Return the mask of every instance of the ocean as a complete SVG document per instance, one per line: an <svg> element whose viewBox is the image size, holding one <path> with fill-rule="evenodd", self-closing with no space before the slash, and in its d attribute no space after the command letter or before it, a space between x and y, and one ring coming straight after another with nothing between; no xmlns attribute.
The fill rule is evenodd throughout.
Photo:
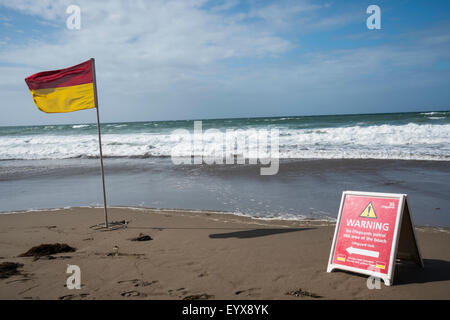
<svg viewBox="0 0 450 320"><path fill-rule="evenodd" d="M203 120L203 131L214 128L219 135L227 131L240 129L242 133L265 129L279 129L279 172L272 176L260 176L261 164L217 164L175 165L170 158L173 146L185 142L180 134L172 134L175 129L185 129L193 133L194 121L152 121L102 124L102 135L108 205L115 206L166 208L222 211L264 219L336 219L341 195L344 190L403 193L408 195L415 224L450 228L450 111L429 112L358 115L308 116ZM97 124L0 127L0 212L25 211L53 208L99 206L103 204L98 154ZM221 139L204 139L206 151ZM187 145L183 150L191 151Z"/></svg>
<svg viewBox="0 0 450 320"><path fill-rule="evenodd" d="M393 159L450 161L450 111L441 112L401 113L357 115L311 116L203 120L203 131L214 128L222 132L239 129L246 131L279 128L279 155L281 159ZM98 157L97 129L95 124L0 127L0 160L30 160L88 158ZM186 129L193 132L194 121L158 121L115 123L102 123L103 152L105 157L116 158L136 158L169 157L174 146L178 144L180 139L170 133L177 129ZM210 150L212 144L221 140L212 138L205 141L205 150Z"/></svg>

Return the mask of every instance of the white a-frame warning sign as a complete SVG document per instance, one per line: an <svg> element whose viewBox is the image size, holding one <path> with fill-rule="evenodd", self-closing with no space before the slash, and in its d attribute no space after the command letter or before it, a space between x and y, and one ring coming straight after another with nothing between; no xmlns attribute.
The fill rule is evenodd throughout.
<svg viewBox="0 0 450 320"><path fill-rule="evenodd" d="M365 274L383 279L386 285L391 285L393 282L396 259L412 260L423 266L407 199L407 195L403 194L371 193L367 192L345 191L343 193L327 270L329 272L338 269Z"/></svg>

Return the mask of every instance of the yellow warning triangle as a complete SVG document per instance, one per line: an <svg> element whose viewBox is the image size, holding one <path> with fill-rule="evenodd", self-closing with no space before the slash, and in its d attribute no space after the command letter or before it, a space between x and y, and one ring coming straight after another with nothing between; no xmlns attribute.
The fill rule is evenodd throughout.
<svg viewBox="0 0 450 320"><path fill-rule="evenodd" d="M369 218L373 218L375 219L377 218L372 202L369 202L369 203L360 215L359 217Z"/></svg>

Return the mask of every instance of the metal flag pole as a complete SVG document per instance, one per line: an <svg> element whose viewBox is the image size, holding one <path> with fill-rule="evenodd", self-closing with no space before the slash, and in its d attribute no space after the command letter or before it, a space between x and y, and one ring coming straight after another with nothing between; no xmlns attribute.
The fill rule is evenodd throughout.
<svg viewBox="0 0 450 320"><path fill-rule="evenodd" d="M99 114L98 100L97 93L96 77L95 64L95 59L91 57L92 65L93 82L94 90L94 94L95 104L97 115L97 126L98 130L99 148L100 154L101 172L102 176L103 196L104 203L105 223L105 227L109 229L108 221L107 208L106 195L105 186L104 171L103 160L102 151L101 132Z"/></svg>

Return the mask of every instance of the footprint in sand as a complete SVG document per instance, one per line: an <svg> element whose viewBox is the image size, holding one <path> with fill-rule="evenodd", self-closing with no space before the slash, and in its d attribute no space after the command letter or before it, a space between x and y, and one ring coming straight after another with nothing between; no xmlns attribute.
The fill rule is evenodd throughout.
<svg viewBox="0 0 450 320"><path fill-rule="evenodd" d="M258 295L260 294L256 292L262 289L260 288L252 288L248 289L235 291L235 295L245 295L247 296Z"/></svg>
<svg viewBox="0 0 450 320"><path fill-rule="evenodd" d="M321 298L323 297L319 295L299 288L299 289L286 292L286 295L290 295L296 297L302 297L317 298Z"/></svg>
<svg viewBox="0 0 450 320"><path fill-rule="evenodd" d="M171 290L173 289L168 290L168 294L171 296L178 296L180 298L188 293L189 292L185 289L187 288L182 287L175 290ZM181 293L181 297L180 295Z"/></svg>
<svg viewBox="0 0 450 320"><path fill-rule="evenodd" d="M126 283L139 284L137 283L141 280L137 279L132 279L130 280L123 280L116 282L119 284Z"/></svg>
<svg viewBox="0 0 450 320"><path fill-rule="evenodd" d="M82 299L88 296L90 294L86 293L81 293L83 294L75 294L65 295L58 298L60 300L69 300L78 299Z"/></svg>
<svg viewBox="0 0 450 320"><path fill-rule="evenodd" d="M134 290L130 291L123 292L122 291L121 296L126 297L144 297L148 296L144 293L139 292Z"/></svg>
<svg viewBox="0 0 450 320"><path fill-rule="evenodd" d="M152 281L149 281L151 282L145 281L144 281L139 285L143 286L143 287L152 285L158 283L158 281L156 280Z"/></svg>
<svg viewBox="0 0 450 320"><path fill-rule="evenodd" d="M204 293L205 294L196 294L187 296L181 299L184 300L206 300L214 298L214 297L215 296Z"/></svg>
<svg viewBox="0 0 450 320"><path fill-rule="evenodd" d="M151 281L143 281L139 279L133 279L129 280L123 280L116 282L119 284L126 283L130 283L134 285L136 287L140 287L138 286L144 287L152 285L158 283L158 281L157 280Z"/></svg>

